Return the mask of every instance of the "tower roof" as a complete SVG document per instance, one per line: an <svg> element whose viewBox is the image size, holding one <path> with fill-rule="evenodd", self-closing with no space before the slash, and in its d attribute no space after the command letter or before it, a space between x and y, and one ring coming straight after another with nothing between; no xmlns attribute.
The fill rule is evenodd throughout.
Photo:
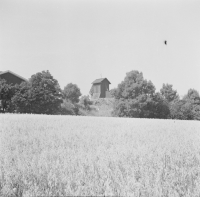
<svg viewBox="0 0 200 197"><path fill-rule="evenodd" d="M101 83L105 80L107 80L109 84L111 84L107 78L98 78L100 79L96 79L96 80L92 82L92 84L96 84Z"/></svg>

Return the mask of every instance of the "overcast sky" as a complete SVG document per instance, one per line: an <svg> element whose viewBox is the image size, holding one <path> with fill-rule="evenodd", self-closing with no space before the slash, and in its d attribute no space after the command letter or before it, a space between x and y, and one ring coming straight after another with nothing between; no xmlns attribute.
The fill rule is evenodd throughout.
<svg viewBox="0 0 200 197"><path fill-rule="evenodd" d="M0 71L10 70L28 79L34 74L43 70L49 70L52 75L57 79L62 88L69 83L76 83L81 90L82 94L87 95L94 80L105 76L111 83L110 89L116 87L124 78L127 72L133 70L137 70L143 72L144 78L152 81L158 92L164 83L168 83L173 85L180 95L185 95L190 87L200 91L200 0L150 0L146 1L142 0L125 0L121 1L113 0L32 0L0 0ZM163 43L167 39L167 46Z"/></svg>

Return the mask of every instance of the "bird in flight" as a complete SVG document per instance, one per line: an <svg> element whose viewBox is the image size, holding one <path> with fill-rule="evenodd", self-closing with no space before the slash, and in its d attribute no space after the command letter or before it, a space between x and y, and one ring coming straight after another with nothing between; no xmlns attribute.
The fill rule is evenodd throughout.
<svg viewBox="0 0 200 197"><path fill-rule="evenodd" d="M167 41L165 39L164 44L167 45Z"/></svg>

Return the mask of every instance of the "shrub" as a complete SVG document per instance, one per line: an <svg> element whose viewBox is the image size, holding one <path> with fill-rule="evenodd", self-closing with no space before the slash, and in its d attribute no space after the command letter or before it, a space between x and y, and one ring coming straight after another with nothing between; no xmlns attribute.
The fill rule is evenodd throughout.
<svg viewBox="0 0 200 197"><path fill-rule="evenodd" d="M66 100L65 99L61 105L61 114L64 115L78 115L79 113L79 109L78 105L72 103L72 102Z"/></svg>
<svg viewBox="0 0 200 197"><path fill-rule="evenodd" d="M72 103L77 103L79 102L79 98L81 95L81 94L80 90L76 84L69 83L68 85L64 87L63 94L65 99L70 101Z"/></svg>
<svg viewBox="0 0 200 197"><path fill-rule="evenodd" d="M79 102L80 105L83 109L87 110L91 110L91 106L93 103L89 98L89 96L82 96Z"/></svg>

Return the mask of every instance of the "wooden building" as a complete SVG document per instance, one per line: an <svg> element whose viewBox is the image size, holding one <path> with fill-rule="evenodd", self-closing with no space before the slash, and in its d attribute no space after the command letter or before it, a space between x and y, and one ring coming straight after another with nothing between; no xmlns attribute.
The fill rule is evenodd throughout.
<svg viewBox="0 0 200 197"><path fill-rule="evenodd" d="M9 71L3 71L5 72L0 71L0 79L4 79L8 84L14 84L12 85L23 83L21 82L27 81L26 79L20 76L19 75L12 72L8 70Z"/></svg>
<svg viewBox="0 0 200 197"><path fill-rule="evenodd" d="M92 99L104 98L108 98L110 97L109 88L109 84L111 84L107 78L99 78L101 79L96 79L93 83L92 81L92 86L90 92L92 96Z"/></svg>

